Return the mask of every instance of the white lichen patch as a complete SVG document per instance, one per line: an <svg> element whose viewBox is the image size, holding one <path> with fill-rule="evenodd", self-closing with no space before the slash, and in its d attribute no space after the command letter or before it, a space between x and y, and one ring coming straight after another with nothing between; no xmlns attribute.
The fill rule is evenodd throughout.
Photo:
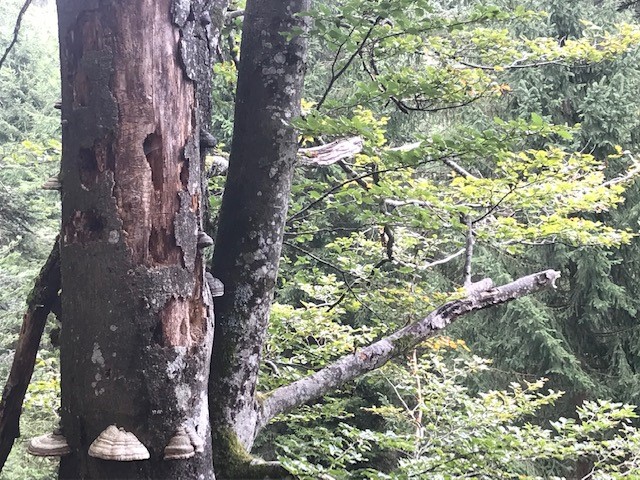
<svg viewBox="0 0 640 480"><path fill-rule="evenodd" d="M188 409L192 395L191 389L188 385L180 384L175 387L175 391L177 407L184 411Z"/></svg>
<svg viewBox="0 0 640 480"><path fill-rule="evenodd" d="M236 290L235 295L235 300L234 298L236 304L242 306L246 306L253 297L253 291L250 285L245 284L243 285L239 285Z"/></svg>
<svg viewBox="0 0 640 480"><path fill-rule="evenodd" d="M175 359L167 364L167 374L170 379L176 379L184 369L186 366L187 348L178 346L173 348L177 355Z"/></svg>
<svg viewBox="0 0 640 480"><path fill-rule="evenodd" d="M101 351L99 346L98 343L94 343L93 350L91 358L92 363L97 364L102 367L104 367L105 363L104 358Z"/></svg>
<svg viewBox="0 0 640 480"><path fill-rule="evenodd" d="M206 390L203 390L200 394L197 405L195 406L194 413L194 426L198 429L201 436L204 437L204 431L209 423L208 398Z"/></svg>
<svg viewBox="0 0 640 480"><path fill-rule="evenodd" d="M108 241L111 244L117 244L120 238L119 232L117 230L113 230L109 232Z"/></svg>
<svg viewBox="0 0 640 480"><path fill-rule="evenodd" d="M263 266L259 268L255 271L253 272L252 277L255 281L259 281L268 276L268 269L266 265L263 265Z"/></svg>

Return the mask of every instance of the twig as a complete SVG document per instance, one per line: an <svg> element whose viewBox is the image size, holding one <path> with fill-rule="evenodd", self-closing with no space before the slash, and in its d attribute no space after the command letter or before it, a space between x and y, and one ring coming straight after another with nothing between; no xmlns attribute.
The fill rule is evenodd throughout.
<svg viewBox="0 0 640 480"><path fill-rule="evenodd" d="M534 62L527 64L520 64L516 62L509 65L497 67L495 66L489 66L477 64L457 59L456 60L457 62L464 66L477 69L490 71L494 71L498 70L502 71L507 70L522 69L539 67L543 66L552 65L567 66L566 64L556 61L551 60L547 61Z"/></svg>
<svg viewBox="0 0 640 480"><path fill-rule="evenodd" d="M466 178L476 179L477 177L472 174L451 159L445 158L443 161L444 164L448 166L457 173L462 176Z"/></svg>
<svg viewBox="0 0 640 480"><path fill-rule="evenodd" d="M382 18L383 17L378 16L370 27L360 43L344 65L340 69L338 72L333 74L321 98L316 106L316 110L320 110L327 98L336 81L342 76L352 63L354 59L358 56L364 46L375 28Z"/></svg>
<svg viewBox="0 0 640 480"><path fill-rule="evenodd" d="M350 275L360 280L365 280L364 278L350 272L346 271L327 261L317 256L305 249L289 242L284 241L283 244L298 251L311 258L317 262L322 264L334 270L343 276Z"/></svg>
<svg viewBox="0 0 640 480"><path fill-rule="evenodd" d="M438 260L422 265L417 265L411 264L397 260L394 261L394 264L397 264L401 266L406 266L411 267L417 270L425 270L435 266L444 264L464 254L466 250L465 249L461 249L456 252L448 256Z"/></svg>
<svg viewBox="0 0 640 480"><path fill-rule="evenodd" d="M22 19L32 0L26 0L19 12L15 25L13 33L13 37L10 43L7 47L3 55L0 59L0 69L1 69L7 57L17 42L18 37L21 26Z"/></svg>
<svg viewBox="0 0 640 480"><path fill-rule="evenodd" d="M475 243L474 236L473 222L470 216L466 216L467 232L466 239L465 256L464 273L463 282L465 286L471 285L472 267L473 248Z"/></svg>
<svg viewBox="0 0 640 480"><path fill-rule="evenodd" d="M330 189L315 200L311 202L300 210L292 215L287 220L287 224L298 218L305 212L314 206L321 202L344 186L362 179L367 178L384 173L395 172L405 169L413 168L438 161L451 156L450 153L437 158L430 158L424 161L409 165L402 165L395 167L386 169L378 170L353 177L341 182Z"/></svg>
<svg viewBox="0 0 640 480"><path fill-rule="evenodd" d="M514 192L515 188L514 186L511 186L508 192L507 192L500 198L496 204L490 207L486 213L475 219L471 223L475 225L491 215L495 211L499 208L502 203Z"/></svg>

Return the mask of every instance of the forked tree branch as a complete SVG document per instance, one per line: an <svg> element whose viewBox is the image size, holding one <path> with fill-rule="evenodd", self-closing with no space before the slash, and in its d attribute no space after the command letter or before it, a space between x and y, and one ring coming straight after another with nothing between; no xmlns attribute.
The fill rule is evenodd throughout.
<svg viewBox="0 0 640 480"><path fill-rule="evenodd" d="M2 394L2 399L0 403L0 472L3 467L11 450L15 440L19 435L19 423L23 402L34 368L37 352L47 317L58 298L58 293L61 287L60 268L59 242L57 238L55 244L45 264L42 268L28 297L27 308L23 321L10 373Z"/></svg>
<svg viewBox="0 0 640 480"><path fill-rule="evenodd" d="M555 287L555 281L561 274L553 270L546 270L516 280L508 284L492 289L490 280L484 283L490 289L482 291L476 291L464 298L446 303L421 320L407 326L384 338L347 356L343 357L326 367L304 378L272 391L258 407L257 432L277 415L289 411L298 406L322 396L328 392L366 373L381 367L391 359L410 350L448 325L460 316L510 301L550 287Z"/></svg>

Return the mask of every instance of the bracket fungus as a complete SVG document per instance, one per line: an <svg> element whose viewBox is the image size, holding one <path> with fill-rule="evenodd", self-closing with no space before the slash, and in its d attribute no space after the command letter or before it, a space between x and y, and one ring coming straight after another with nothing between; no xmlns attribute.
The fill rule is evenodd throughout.
<svg viewBox="0 0 640 480"><path fill-rule="evenodd" d="M58 176L53 176L46 180L46 181L41 187L41 189L46 190L57 190L57 191L61 190L62 186Z"/></svg>
<svg viewBox="0 0 640 480"><path fill-rule="evenodd" d="M189 426L185 428L186 433L188 436L192 445L194 448L196 453L200 453L204 452L205 445L204 441L196 431L194 427Z"/></svg>
<svg viewBox="0 0 640 480"><path fill-rule="evenodd" d="M200 231L198 234L197 242L197 246L200 250L201 249L207 248L213 246L214 242L212 238L206 233L204 231Z"/></svg>
<svg viewBox="0 0 640 480"><path fill-rule="evenodd" d="M53 431L55 432L32 438L29 442L27 448L28 453L35 456L49 457L50 456L63 456L71 453L71 449L68 444L66 438L58 431Z"/></svg>
<svg viewBox="0 0 640 480"><path fill-rule="evenodd" d="M174 460L187 459L195 456L196 451L185 429L181 427L176 432L167 445L164 450L164 460Z"/></svg>
<svg viewBox="0 0 640 480"><path fill-rule="evenodd" d="M212 297L221 297L224 293L224 285L220 279L213 277L212 273L206 272L205 277L207 283L210 289Z"/></svg>
<svg viewBox="0 0 640 480"><path fill-rule="evenodd" d="M209 132L201 128L199 138L200 147L204 149L205 148L212 148L216 147L217 143L218 143L216 137ZM209 17L209 24L210 22L210 15Z"/></svg>
<svg viewBox="0 0 640 480"><path fill-rule="evenodd" d="M128 432L121 428L111 425L104 430L93 442L90 447L88 452L90 456L106 460L119 461L128 461L145 460L150 458L149 450L141 443L133 433Z"/></svg>

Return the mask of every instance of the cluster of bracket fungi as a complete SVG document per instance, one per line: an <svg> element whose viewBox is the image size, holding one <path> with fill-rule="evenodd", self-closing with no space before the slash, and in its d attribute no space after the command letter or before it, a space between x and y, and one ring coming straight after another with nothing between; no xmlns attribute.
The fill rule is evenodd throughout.
<svg viewBox="0 0 640 480"><path fill-rule="evenodd" d="M145 460L151 458L148 450L133 433L127 431L123 428L112 425L106 428L92 443L89 448L89 456L101 459L121 462ZM204 441L193 427L179 427L164 450L164 460L175 460L188 459L204 451ZM58 457L70 454L72 450L60 430L56 428L55 432L30 439L27 449L28 453L36 456L47 457Z"/></svg>

